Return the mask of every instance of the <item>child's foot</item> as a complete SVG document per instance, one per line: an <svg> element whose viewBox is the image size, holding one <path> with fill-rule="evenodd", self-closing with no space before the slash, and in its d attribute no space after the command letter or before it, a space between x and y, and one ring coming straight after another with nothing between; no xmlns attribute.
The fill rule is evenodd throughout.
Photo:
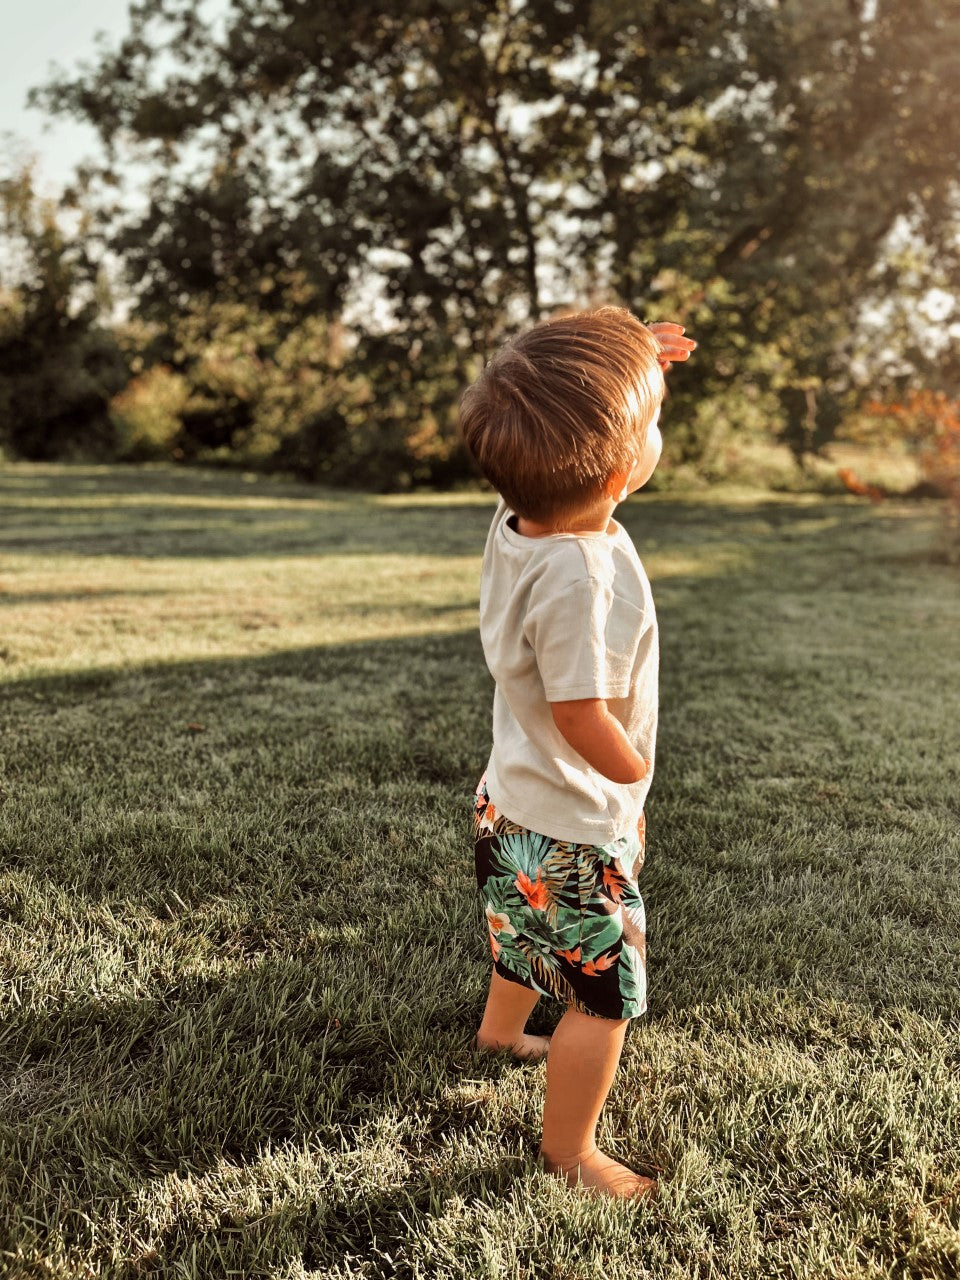
<svg viewBox="0 0 960 1280"><path fill-rule="evenodd" d="M509 1048L517 1060L534 1062L543 1059L547 1054L551 1037L523 1033L514 1041L509 1043L490 1041L477 1035L475 1039L475 1046L478 1051L493 1053Z"/></svg>
<svg viewBox="0 0 960 1280"><path fill-rule="evenodd" d="M658 1182L640 1175L594 1147L591 1152L575 1161L555 1161L546 1156L541 1149L540 1157L546 1171L563 1178L572 1186L582 1186L597 1195L610 1195L617 1198L636 1200L656 1198Z"/></svg>

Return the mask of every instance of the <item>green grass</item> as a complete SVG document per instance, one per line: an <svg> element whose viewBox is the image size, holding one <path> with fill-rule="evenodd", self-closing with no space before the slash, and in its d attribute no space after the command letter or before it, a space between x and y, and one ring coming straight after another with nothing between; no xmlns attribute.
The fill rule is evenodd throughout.
<svg viewBox="0 0 960 1280"><path fill-rule="evenodd" d="M13 466L1 473L0 972L0 1274L16 1277L372 1277L577 1280L948 1278L960 1268L960 577L935 557L937 506L736 491L637 497L622 510L654 581L662 634L662 720L643 887L649 922L650 1014L633 1023L600 1136L606 1148L662 1182L659 1203L637 1208L585 1199L534 1169L545 1069L471 1055L490 963L468 841L471 794L488 753L491 686L476 633L479 558L493 503L485 494L367 498L208 472ZM548 1031L561 1010L542 1001L531 1028Z"/></svg>

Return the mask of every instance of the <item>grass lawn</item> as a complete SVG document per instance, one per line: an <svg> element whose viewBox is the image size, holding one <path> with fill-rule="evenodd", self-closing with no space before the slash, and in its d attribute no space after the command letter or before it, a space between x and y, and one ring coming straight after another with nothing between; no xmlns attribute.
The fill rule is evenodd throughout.
<svg viewBox="0 0 960 1280"><path fill-rule="evenodd" d="M370 498L209 472L13 466L0 473L0 998L0 1274L12 1277L401 1277L419 1280L738 1280L956 1277L960 1249L960 572L934 560L937 505L717 490L703 497L637 496L621 509L652 578L662 628L661 730L643 877L649 929L649 1014L633 1023L602 1127L601 1144L662 1184L659 1203L635 1208L578 1195L534 1168L545 1068L470 1053L488 981L489 957L469 838L472 791L488 755L491 688L476 632L479 558L494 503L484 494ZM561 1011L542 1000L530 1029L550 1030Z"/></svg>

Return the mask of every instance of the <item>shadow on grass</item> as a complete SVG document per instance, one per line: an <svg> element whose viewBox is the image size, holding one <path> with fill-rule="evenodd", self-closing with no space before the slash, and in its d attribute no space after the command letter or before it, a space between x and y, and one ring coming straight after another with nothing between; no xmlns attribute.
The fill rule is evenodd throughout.
<svg viewBox="0 0 960 1280"><path fill-rule="evenodd" d="M10 937L4 961L16 996L3 1030L6 1188L25 1216L54 1228L63 1205L95 1217L165 1174L204 1175L224 1159L242 1167L276 1144L340 1144L385 1111L415 1119L407 1177L365 1202L355 1182L318 1186L313 1200L239 1225L177 1221L163 1247L180 1255L194 1246L212 1274L224 1254L249 1274L268 1256L293 1257L285 1232L307 1239L325 1231L335 1250L373 1253L378 1223L391 1223L410 1208L429 1212L450 1187L480 1192L509 1182L523 1164L448 1161L439 1183L431 1165L444 1144L472 1136L473 1113L449 1097L482 1006L489 961L469 842L470 796L489 749L490 686L475 630L461 633L318 647L259 658L185 662L10 682L0 716L7 756L0 820L0 908ZM922 951L944 928L936 903L942 881L922 832L879 811L887 783L868 751L842 810L823 797L822 758L792 757L778 738L783 722L837 739L836 756L856 760L859 705L848 693L848 673L834 663L814 690L736 664L705 674L699 649L674 667L697 690L713 681L714 704L701 704L691 727L672 704L664 709L648 865L641 883L651 925L651 1026L665 1009L675 1024L701 1026L713 1006L756 1006L757 1027L776 1025L778 993L801 999L839 990L865 1018L903 1008L929 1011L933 979L950 986L949 949ZM836 549L836 526L851 508L829 504L790 515L806 560ZM429 505L417 511L418 531L375 530L367 548L422 551ZM908 934L904 899L891 896L887 867L895 856L915 874L916 923ZM763 508L751 507L723 527L751 535L764 557ZM663 632L684 635L689 608L676 594L660 607ZM494 1059L471 1063L472 1075L491 1080L516 1069ZM700 523L700 511L671 504L676 536ZM522 1120L498 1140L521 1150L534 1131ZM757 580L730 573L714 588L734 594ZM774 731L743 689L771 699ZM334 1264L336 1255L305 1242L304 1259ZM674 592L701 591L701 579L676 577ZM548 1030L560 1010L542 1007L536 1029ZM687 776L694 767L708 779L698 794ZM657 520L654 503L629 521ZM802 1020L782 1034L805 1037ZM341 531L352 553L357 532Z"/></svg>
<svg viewBox="0 0 960 1280"><path fill-rule="evenodd" d="M489 751L489 682L476 633L472 631L314 648L249 659L218 659L27 680L6 685L5 737L11 745L0 817L6 869L73 895L86 911L101 902L120 912L142 907L153 919L170 923L171 893L189 908L182 925L218 948L231 946L229 919L204 920L205 903L223 914L237 905L238 956L278 942L277 911L288 908L299 923L368 932L371 946L385 914L403 916L412 895L439 881L454 911L475 890L467 831L471 792ZM796 903L787 894L770 917L770 888L750 874L824 864L824 831L849 838L851 810L832 817L822 798L821 760L790 762L796 786L779 809L765 803L756 784L781 765L752 703L731 723L729 698L718 706L716 722L698 711L696 768L717 780L688 812L669 793L690 786L676 743L688 730L672 706L664 709L660 745L663 765L653 791L654 837L645 877L651 892L652 938L658 917L699 940L703 968L728 972L727 928L719 929L708 887L764 925L753 951L764 963L751 965L751 947L740 945L732 981L746 985L788 981L809 959L805 942L824 922L810 919L809 885L798 884ZM779 688L776 714L799 721L824 694L797 681ZM852 817L880 833L889 819L872 813L869 778L863 778L864 804ZM829 696L824 699L831 734L842 711ZM732 687L744 674L733 667L713 679ZM715 857L735 839L740 856ZM683 677L696 680L696 661L688 658ZM484 954L479 930L473 936L478 963ZM675 627L669 608L660 618L666 630ZM658 865L659 848L668 849L670 862ZM835 859L826 866L827 880L839 870ZM781 836L787 863L777 862ZM662 980L658 998L671 1002Z"/></svg>
<svg viewBox="0 0 960 1280"><path fill-rule="evenodd" d="M43 605L153 597L174 594L173 589L157 588L132 588L120 590L102 589L91 587L80 591L70 592L47 591L27 592L15 592L0 590L0 607L39 604Z"/></svg>
<svg viewBox="0 0 960 1280"><path fill-rule="evenodd" d="M472 790L488 756L491 690L477 634L471 631L318 647L255 658L188 661L9 682L0 723L10 750L0 808L3 869L77 897L89 909L100 903L169 923L173 897L199 915L192 926L215 947L230 945L228 905L237 904L238 955L277 942L277 910L296 905L295 919L318 927L375 930L391 912L402 917L412 893L437 884L457 902L475 891L468 827ZM671 703L662 710L658 774L651 797L653 842L644 877L650 892L651 942L661 921L699 942L699 963L705 971L730 972L729 945L736 942L735 984L788 984L811 966L811 939L831 944L842 967L839 933L852 924L874 925L865 888L843 878L870 865L869 840L903 842L917 832L889 801L872 757L875 723L865 726L863 777L849 779L862 708L856 695L842 705L850 677L839 667L832 676L840 701L823 682L782 681L780 668L753 672L752 702L735 694L749 672L733 665L712 674L717 700L714 720L702 699L693 726L684 720L685 684L701 685L695 654L671 672ZM835 763L816 752L786 759L796 740L780 741L756 716L768 685L779 724L804 724L805 738L837 740ZM922 889L930 848L909 870L915 876L916 902L907 902L917 929L943 922ZM736 921L719 918L710 890L761 928L745 944ZM833 885L857 894L849 904L820 902L806 874L819 868L827 895ZM660 611L663 630L682 632L669 607ZM676 1008L669 981L661 980L658 999ZM8 906L6 918L31 923L25 908ZM706 783L691 785L691 766ZM821 705L824 726L810 719Z"/></svg>
<svg viewBox="0 0 960 1280"><path fill-rule="evenodd" d="M5 510L5 527L0 537L0 555L126 556L134 559L284 557L327 555L478 555L497 499L491 494L443 495L426 502L411 496L396 500L264 480L252 484L229 474L106 468L85 470L53 469L39 476L0 475L0 500ZM617 515L640 544L681 547L692 541L741 544L762 555L771 541L801 539L808 545L836 546L837 536L883 519L887 509L878 512L849 497L812 501L804 495L736 504L725 509L722 525L718 524L715 503L658 494L637 494Z"/></svg>
<svg viewBox="0 0 960 1280"><path fill-rule="evenodd" d="M109 464L29 463L8 465L0 473L0 492L6 500L15 502L18 497L45 500L51 498L82 501L103 494L121 497L156 495L162 497L182 498L187 495L199 498L262 497L321 499L332 502L351 500L352 494L283 477L224 468L180 466L170 463L146 464Z"/></svg>

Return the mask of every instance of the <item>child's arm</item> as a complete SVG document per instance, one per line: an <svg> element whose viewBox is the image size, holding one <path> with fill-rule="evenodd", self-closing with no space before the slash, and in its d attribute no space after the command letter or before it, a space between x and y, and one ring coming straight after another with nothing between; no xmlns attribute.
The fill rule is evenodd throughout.
<svg viewBox="0 0 960 1280"><path fill-rule="evenodd" d="M572 748L602 775L617 783L628 784L642 781L649 768L649 763L632 746L619 720L609 712L606 700L600 697L549 703L557 729Z"/></svg>

